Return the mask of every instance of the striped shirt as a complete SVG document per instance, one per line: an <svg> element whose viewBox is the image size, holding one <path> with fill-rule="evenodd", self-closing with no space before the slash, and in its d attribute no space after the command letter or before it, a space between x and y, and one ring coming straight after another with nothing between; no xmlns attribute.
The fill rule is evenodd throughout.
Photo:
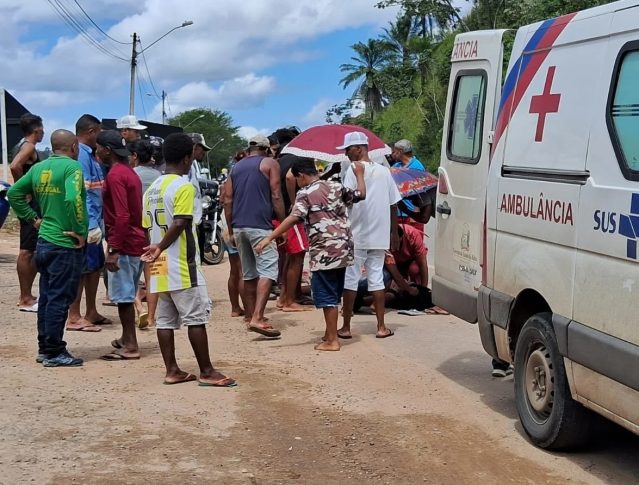
<svg viewBox="0 0 639 485"><path fill-rule="evenodd" d="M196 227L193 223L195 196L195 188L188 180L175 174L169 174L159 177L144 194L143 225L149 232L149 238L152 244L158 244L162 239L176 218L188 219L187 227L179 236L158 258L151 266L151 293L158 293L179 290L204 285L205 281L199 266L200 259L198 251Z"/></svg>

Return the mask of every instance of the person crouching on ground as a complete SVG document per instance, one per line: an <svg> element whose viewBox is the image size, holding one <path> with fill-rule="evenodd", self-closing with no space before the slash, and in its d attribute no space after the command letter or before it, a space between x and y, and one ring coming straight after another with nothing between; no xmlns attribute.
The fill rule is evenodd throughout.
<svg viewBox="0 0 639 485"><path fill-rule="evenodd" d="M150 292L159 294L156 324L158 340L166 368L165 384L175 384L197 380L201 386L230 387L236 385L235 381L215 370L210 359L206 328L210 315L210 303L205 280L200 268L196 230L194 222L195 187L184 176L190 172L192 160L193 142L187 134L177 133L166 137L163 149L167 172L155 181L144 194L144 226L148 231L151 244L144 249L142 260L151 265ZM181 323L188 327L188 335L200 369L200 378L180 370L175 355L174 331L180 328Z"/></svg>
<svg viewBox="0 0 639 485"><path fill-rule="evenodd" d="M330 351L340 350L337 332L338 316L338 308L343 293L346 267L353 264L353 246L347 207L366 198L366 188L364 180L365 165L357 161L352 164L357 186L355 190L349 189L334 181L321 181L313 159L301 158L294 163L291 170L300 188L298 192L291 213L274 232L259 243L255 251L259 253L276 239L300 222L305 222L309 229L311 282L313 299L316 307L323 309L326 325L326 330L323 340L315 346L315 350Z"/></svg>

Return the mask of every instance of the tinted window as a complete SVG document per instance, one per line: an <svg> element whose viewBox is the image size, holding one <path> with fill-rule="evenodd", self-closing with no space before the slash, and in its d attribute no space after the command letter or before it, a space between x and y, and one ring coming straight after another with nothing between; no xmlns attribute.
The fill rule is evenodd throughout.
<svg viewBox="0 0 639 485"><path fill-rule="evenodd" d="M479 159L481 151L483 122L486 88L486 76L482 73L460 75L456 80L449 132L448 147L448 155L450 159L468 163L476 163Z"/></svg>
<svg viewBox="0 0 639 485"><path fill-rule="evenodd" d="M618 69L617 81L610 108L610 112L613 128L613 137L617 143L617 150L626 173L639 172L639 51L631 51L624 54Z"/></svg>

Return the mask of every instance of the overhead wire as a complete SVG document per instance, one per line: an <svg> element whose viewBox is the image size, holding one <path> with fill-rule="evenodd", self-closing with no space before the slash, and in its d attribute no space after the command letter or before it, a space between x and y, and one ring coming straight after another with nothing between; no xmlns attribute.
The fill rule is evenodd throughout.
<svg viewBox="0 0 639 485"><path fill-rule="evenodd" d="M79 34L91 45L99 50L103 53L121 61L129 62L129 59L123 57L111 51L101 44L98 40L91 36L89 32L81 24L65 7L60 0L48 0L48 2L64 22L66 24Z"/></svg>
<svg viewBox="0 0 639 485"><path fill-rule="evenodd" d="M111 40L119 44L126 45L132 45L132 42L124 42L116 39L111 36L106 32L90 17L86 11L77 0L74 0L74 2L84 15L98 31L102 33L106 37Z"/></svg>
<svg viewBox="0 0 639 485"><path fill-rule="evenodd" d="M161 98L160 93L159 95L152 80L145 55L144 50L142 47L141 40L140 42L140 50L147 74L149 81L153 91L156 96Z"/></svg>
<svg viewBox="0 0 639 485"><path fill-rule="evenodd" d="M145 119L148 119L148 117L144 101L144 95L142 89L141 80L139 76L137 78L138 90L144 114Z"/></svg>

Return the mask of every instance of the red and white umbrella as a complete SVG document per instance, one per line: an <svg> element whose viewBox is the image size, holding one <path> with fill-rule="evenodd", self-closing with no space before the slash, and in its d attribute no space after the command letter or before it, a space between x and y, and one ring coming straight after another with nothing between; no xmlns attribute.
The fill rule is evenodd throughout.
<svg viewBox="0 0 639 485"><path fill-rule="evenodd" d="M364 133L368 138L368 149L371 160L380 163L385 163L384 156L391 153L391 149L382 140L369 130L355 125L323 125L310 128L304 131L290 142L281 152L288 153L302 157L306 157L333 163L345 162L349 161L343 150L336 149L337 147L343 145L345 134L356 131Z"/></svg>

